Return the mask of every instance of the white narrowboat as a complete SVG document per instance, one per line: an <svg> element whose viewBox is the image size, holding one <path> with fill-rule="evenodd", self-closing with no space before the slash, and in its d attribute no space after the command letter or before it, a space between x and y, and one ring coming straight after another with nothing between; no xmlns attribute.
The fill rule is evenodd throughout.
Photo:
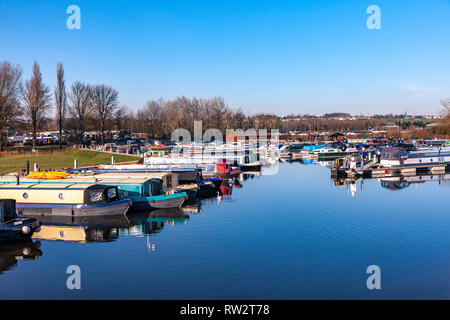
<svg viewBox="0 0 450 320"><path fill-rule="evenodd" d="M434 151L429 150L425 152L416 151L408 152L405 149L396 147L386 147L381 151L380 158L380 165L383 167L400 167L413 166L450 164L450 152L446 150L441 150L437 149Z"/></svg>
<svg viewBox="0 0 450 320"><path fill-rule="evenodd" d="M131 204L131 200L127 199L120 199L119 192L117 187L97 184L51 184L44 183L40 184L20 184L16 185L8 184L0 185L0 198L15 199L17 210L25 216L41 216L45 215L66 216L92 216L113 215L126 214Z"/></svg>

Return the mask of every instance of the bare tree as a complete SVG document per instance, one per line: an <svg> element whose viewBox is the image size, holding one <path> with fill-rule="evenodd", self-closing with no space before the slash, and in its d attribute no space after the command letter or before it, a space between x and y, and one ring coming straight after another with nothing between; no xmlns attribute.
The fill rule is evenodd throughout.
<svg viewBox="0 0 450 320"><path fill-rule="evenodd" d="M164 103L163 99L158 101L148 101L145 107L137 112L137 117L138 127L141 132L147 133L152 137L158 137L158 133L160 133L161 125L162 110L162 106Z"/></svg>
<svg viewBox="0 0 450 320"><path fill-rule="evenodd" d="M25 114L30 121L31 121L33 137L33 150L36 146L36 137L38 126L43 118L46 112L50 107L50 99L51 99L49 87L43 83L42 77L38 63L35 60L33 67L33 72L30 80L26 81L25 88L23 92L23 96L25 104Z"/></svg>
<svg viewBox="0 0 450 320"><path fill-rule="evenodd" d="M132 110L130 110L127 106L123 106L118 109L117 110L115 114L115 129L120 130L118 131L125 130L134 130L135 128L135 116Z"/></svg>
<svg viewBox="0 0 450 320"><path fill-rule="evenodd" d="M59 149L62 149L62 133L66 110L67 100L64 75L64 69L62 63L59 62L57 65L57 84L54 91L55 96L56 116L56 120L59 133Z"/></svg>
<svg viewBox="0 0 450 320"><path fill-rule="evenodd" d="M79 81L77 81L71 86L71 90L68 96L70 101L69 110L72 117L77 122L77 126L79 129L79 143L82 144L84 143L84 132L86 125L86 121L91 114L92 109L89 102L90 98L90 91L91 91L89 86Z"/></svg>
<svg viewBox="0 0 450 320"><path fill-rule="evenodd" d="M93 114L95 119L97 120L100 127L101 137L101 144L104 144L105 131L110 123L114 118L116 112L118 108L118 92L110 86L102 85L96 85L91 89L90 103L93 110Z"/></svg>
<svg viewBox="0 0 450 320"><path fill-rule="evenodd" d="M450 97L449 99L445 99L440 101L440 102L444 108L443 112L444 112L445 115L448 115L450 112Z"/></svg>
<svg viewBox="0 0 450 320"><path fill-rule="evenodd" d="M440 103L442 104L443 108L443 109L441 112L443 118L441 122L445 128L450 129L450 97L449 99L441 100Z"/></svg>
<svg viewBox="0 0 450 320"><path fill-rule="evenodd" d="M20 102L21 82L21 76L22 72L19 66L14 67L10 63L5 61L6 62L0 62L0 151L3 151L3 138L4 130L13 123L22 112L22 107Z"/></svg>

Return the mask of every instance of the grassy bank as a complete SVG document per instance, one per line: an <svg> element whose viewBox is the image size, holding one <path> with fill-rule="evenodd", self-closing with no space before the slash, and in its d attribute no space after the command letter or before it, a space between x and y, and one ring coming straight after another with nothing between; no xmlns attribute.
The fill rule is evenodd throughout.
<svg viewBox="0 0 450 320"><path fill-rule="evenodd" d="M33 163L38 163L39 168L42 170L55 169L59 169L67 167L73 167L74 163L74 159L77 159L79 167L106 163L110 163L112 154L100 152L74 149L63 152L56 152L52 154L28 155L0 156L0 174L2 174L21 171L26 168L26 161L30 161L30 170L33 170ZM138 160L139 156L127 155L123 155L113 154L116 163Z"/></svg>

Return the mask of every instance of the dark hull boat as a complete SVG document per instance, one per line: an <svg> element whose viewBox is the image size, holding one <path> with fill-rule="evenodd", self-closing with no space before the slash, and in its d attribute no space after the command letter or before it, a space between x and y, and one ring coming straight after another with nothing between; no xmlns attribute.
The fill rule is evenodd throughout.
<svg viewBox="0 0 450 320"><path fill-rule="evenodd" d="M22 218L17 216L16 212L15 201L8 199L0 199L0 242L22 241L31 239L31 238L35 231L40 231L40 222L35 218Z"/></svg>

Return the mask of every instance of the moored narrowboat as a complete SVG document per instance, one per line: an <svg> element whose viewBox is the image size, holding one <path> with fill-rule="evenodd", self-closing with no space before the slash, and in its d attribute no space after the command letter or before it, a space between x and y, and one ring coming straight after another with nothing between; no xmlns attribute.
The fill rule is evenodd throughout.
<svg viewBox="0 0 450 320"><path fill-rule="evenodd" d="M141 209L146 210L150 209L171 208L180 208L188 197L185 191L175 192L174 185L178 184L174 180L173 174L167 173L141 174L123 173L118 173L114 174L100 174L83 178L75 178L69 179L75 183L96 183L118 187L121 198L130 199L134 209Z"/></svg>
<svg viewBox="0 0 450 320"><path fill-rule="evenodd" d="M404 148L392 147L386 147L381 151L380 160L380 165L387 168L402 167L414 166L431 165L450 165L450 151L444 148L442 149L429 150L420 152L421 151L417 151L407 152Z"/></svg>
<svg viewBox="0 0 450 320"><path fill-rule="evenodd" d="M177 184L175 175L171 173L151 173L147 174L143 173L105 173L88 176L72 176L59 180L58 182L54 181L36 180L24 179L20 180L20 184L27 185L36 183L45 184L57 183L60 184L74 184L81 185L94 184L118 187L120 199L130 199L134 209L150 209L165 208L180 207L183 203L187 196L183 189L178 191L175 187L168 189L167 186L172 187ZM12 177L4 177L0 179L0 183L14 183Z"/></svg>
<svg viewBox="0 0 450 320"><path fill-rule="evenodd" d="M130 199L120 199L119 192L117 187L97 184L69 184L41 183L39 184L6 184L0 185L0 194L2 198L7 198L16 200L17 210L25 216L39 216L46 215L69 216L91 216L108 215L125 214L128 210L131 204Z"/></svg>

